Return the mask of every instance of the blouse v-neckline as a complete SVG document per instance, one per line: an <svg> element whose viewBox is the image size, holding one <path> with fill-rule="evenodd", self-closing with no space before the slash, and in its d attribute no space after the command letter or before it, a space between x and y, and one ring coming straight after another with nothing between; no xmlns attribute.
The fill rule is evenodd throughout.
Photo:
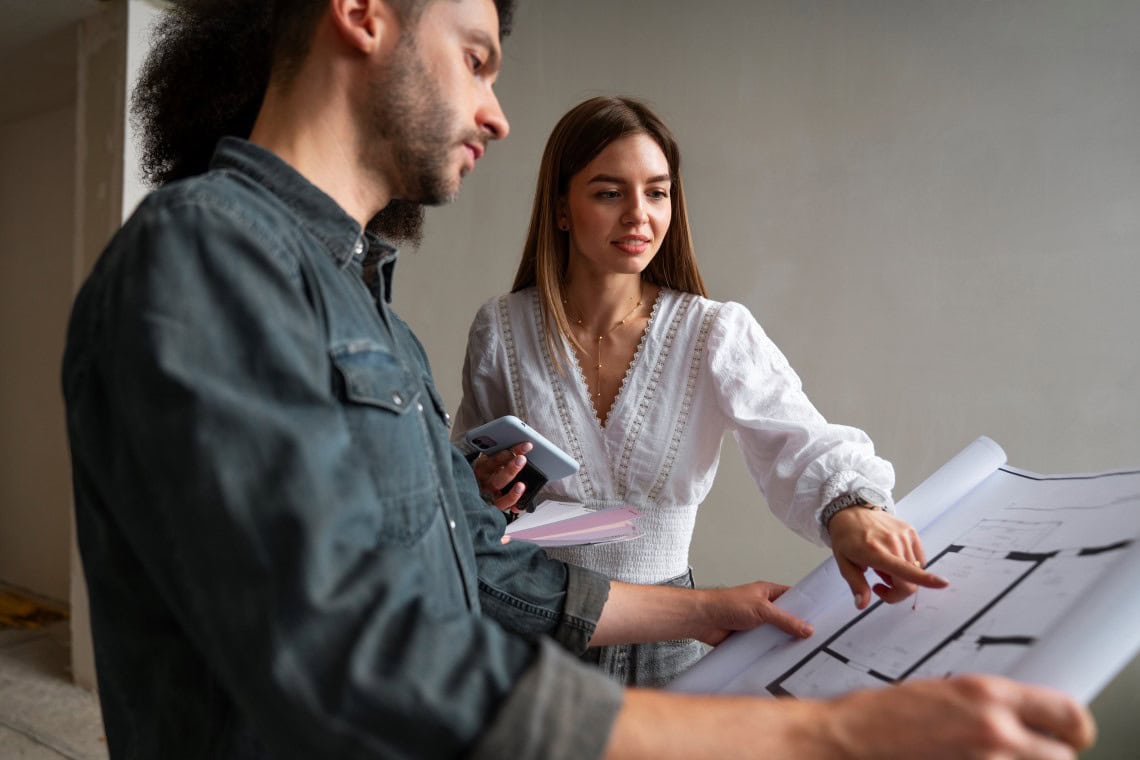
<svg viewBox="0 0 1140 760"><path fill-rule="evenodd" d="M645 350L648 337L655 324L664 289L659 287L650 311L648 320L642 332L633 356L624 371L620 385L606 416L604 423L591 393L581 364L573 345L562 335L562 344L573 368L574 380L581 397L586 398L589 414L602 438L607 439L617 412L620 410L633 374Z"/></svg>
<svg viewBox="0 0 1140 760"><path fill-rule="evenodd" d="M558 344L568 353L572 348L563 336L552 346L545 340L548 328L543 318L537 289L532 289L527 306L531 325L527 338L541 357L543 389L535 388L535 399L544 398L547 393L566 444L566 451L580 463L578 478L582 498L590 502L603 493L621 502L627 496L636 449L646 423L653 415L661 393L660 382L682 319L694 297L661 287L655 298L648 322L616 396L605 426L600 421L589 398L587 387L576 358L568 368L569 353L561 363L554 357ZM514 377L522 377L512 332L508 329L503 333ZM524 411L523 387L515 387L514 393ZM508 301L502 300L499 307L504 310Z"/></svg>

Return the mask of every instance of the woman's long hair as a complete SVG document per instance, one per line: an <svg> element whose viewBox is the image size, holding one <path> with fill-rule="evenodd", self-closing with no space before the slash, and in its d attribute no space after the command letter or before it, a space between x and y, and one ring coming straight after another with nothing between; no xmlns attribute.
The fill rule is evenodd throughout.
<svg viewBox="0 0 1140 760"><path fill-rule="evenodd" d="M655 141L666 157L672 181L670 196L672 219L659 251L641 276L646 280L661 287L707 296L706 290L696 262L687 214L680 168L680 151L674 136L660 119L644 104L631 98L602 96L584 101L565 114L555 127L546 145L540 167L527 239L511 291L537 286L550 354L560 368L561 344L555 338L560 335L575 344L562 306L562 285L567 274L569 259L569 235L557 228L559 202L567 193L571 179L611 143L626 136L645 134Z"/></svg>

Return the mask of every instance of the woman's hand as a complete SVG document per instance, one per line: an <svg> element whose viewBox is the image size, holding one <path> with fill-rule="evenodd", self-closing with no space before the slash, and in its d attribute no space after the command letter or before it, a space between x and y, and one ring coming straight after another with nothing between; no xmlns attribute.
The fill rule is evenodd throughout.
<svg viewBox="0 0 1140 760"><path fill-rule="evenodd" d="M519 511L515 507L525 490L523 483L517 483L511 490L504 494L499 494L519 473L526 464L525 454L532 450L533 446L530 442L524 442L489 456L481 454L472 462L473 471L481 491L487 495L492 505L502 511Z"/></svg>
<svg viewBox="0 0 1140 760"><path fill-rule="evenodd" d="M828 525L834 555L841 574L852 589L857 609L865 609L871 601L871 591L888 603L896 603L916 592L918 586L940 589L949 585L947 580L924 570L926 560L920 537L910 524L884 511L853 507L836 513ZM870 588L864 574L869 567L884 581Z"/></svg>

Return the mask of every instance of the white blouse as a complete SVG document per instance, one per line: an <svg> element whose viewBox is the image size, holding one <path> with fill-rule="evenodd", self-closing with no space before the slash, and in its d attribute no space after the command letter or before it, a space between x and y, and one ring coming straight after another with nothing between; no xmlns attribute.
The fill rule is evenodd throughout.
<svg viewBox="0 0 1140 760"><path fill-rule="evenodd" d="M640 509L642 538L627 542L547 550L552 556L626 582L656 583L685 573L697 508L710 491L717 468L724 434L733 430L752 476L777 518L813 543L828 544L818 518L823 506L838 496L864 487L879 493L892 511L893 466L875 455L872 442L862 430L828 423L809 401L789 363L745 307L662 288L647 327L604 427L600 424L573 350L564 338L561 374L547 348L537 290L533 287L486 302L471 325L463 376L463 399L456 414L452 437L458 443L466 430L508 413L521 418L581 463L578 475L547 484L540 497L575 502L592 509L624 503Z"/></svg>

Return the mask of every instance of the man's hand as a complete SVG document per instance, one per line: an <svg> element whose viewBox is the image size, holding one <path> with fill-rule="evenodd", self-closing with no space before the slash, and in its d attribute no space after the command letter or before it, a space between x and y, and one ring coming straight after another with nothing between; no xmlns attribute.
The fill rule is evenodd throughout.
<svg viewBox="0 0 1140 760"><path fill-rule="evenodd" d="M724 589L690 589L666 586L636 585L612 581L610 593L590 643L595 646L623 643L639 643L675 639L694 638L712 645L718 644L732 632L752 629L762 624L770 624L795 637L806 638L814 631L808 623L776 607L773 602L789 587L760 581Z"/></svg>
<svg viewBox="0 0 1140 760"><path fill-rule="evenodd" d="M841 574L852 589L857 609L865 609L871 601L871 591L888 603L896 603L910 596L921 586L932 588L943 588L949 585L947 580L924 570L926 559L921 541L917 533L909 523L883 511L854 507L840 511L832 517L828 526L834 555ZM884 581L870 588L864 574L869 567Z"/></svg>
<svg viewBox="0 0 1140 760"><path fill-rule="evenodd" d="M814 629L807 622L777 607L772 603L790 588L780 584L758 581L748 584L729 588L700 590L695 592L704 596L703 603L705 624L693 633L692 637L714 646L736 631L749 630L763 624L769 624L797 638L806 638L812 635Z"/></svg>
<svg viewBox="0 0 1140 760"><path fill-rule="evenodd" d="M489 456L481 454L472 462L472 468L477 482L481 491L487 494L492 505L502 511L520 511L515 508L525 491L525 486L518 482L508 493L499 494L521 471L527 462L525 455L531 451L534 446L529 442L524 442Z"/></svg>
<svg viewBox="0 0 1140 760"><path fill-rule="evenodd" d="M1076 751L1092 745L1096 731L1089 713L1061 692L989 676L964 676L949 679L908 682L896 687L856 692L835 701L831 707L834 721L826 725L826 738L832 742L838 757L878 757L969 758L1074 758Z"/></svg>
<svg viewBox="0 0 1140 760"><path fill-rule="evenodd" d="M607 759L651 757L661 760L698 757L829 759L835 758L866 759L877 758L1070 760L1094 741L1095 728L1089 711L1059 692L990 676L968 676L915 682L856 692L829 701L673 694L641 689L628 690L607 748Z"/></svg>

